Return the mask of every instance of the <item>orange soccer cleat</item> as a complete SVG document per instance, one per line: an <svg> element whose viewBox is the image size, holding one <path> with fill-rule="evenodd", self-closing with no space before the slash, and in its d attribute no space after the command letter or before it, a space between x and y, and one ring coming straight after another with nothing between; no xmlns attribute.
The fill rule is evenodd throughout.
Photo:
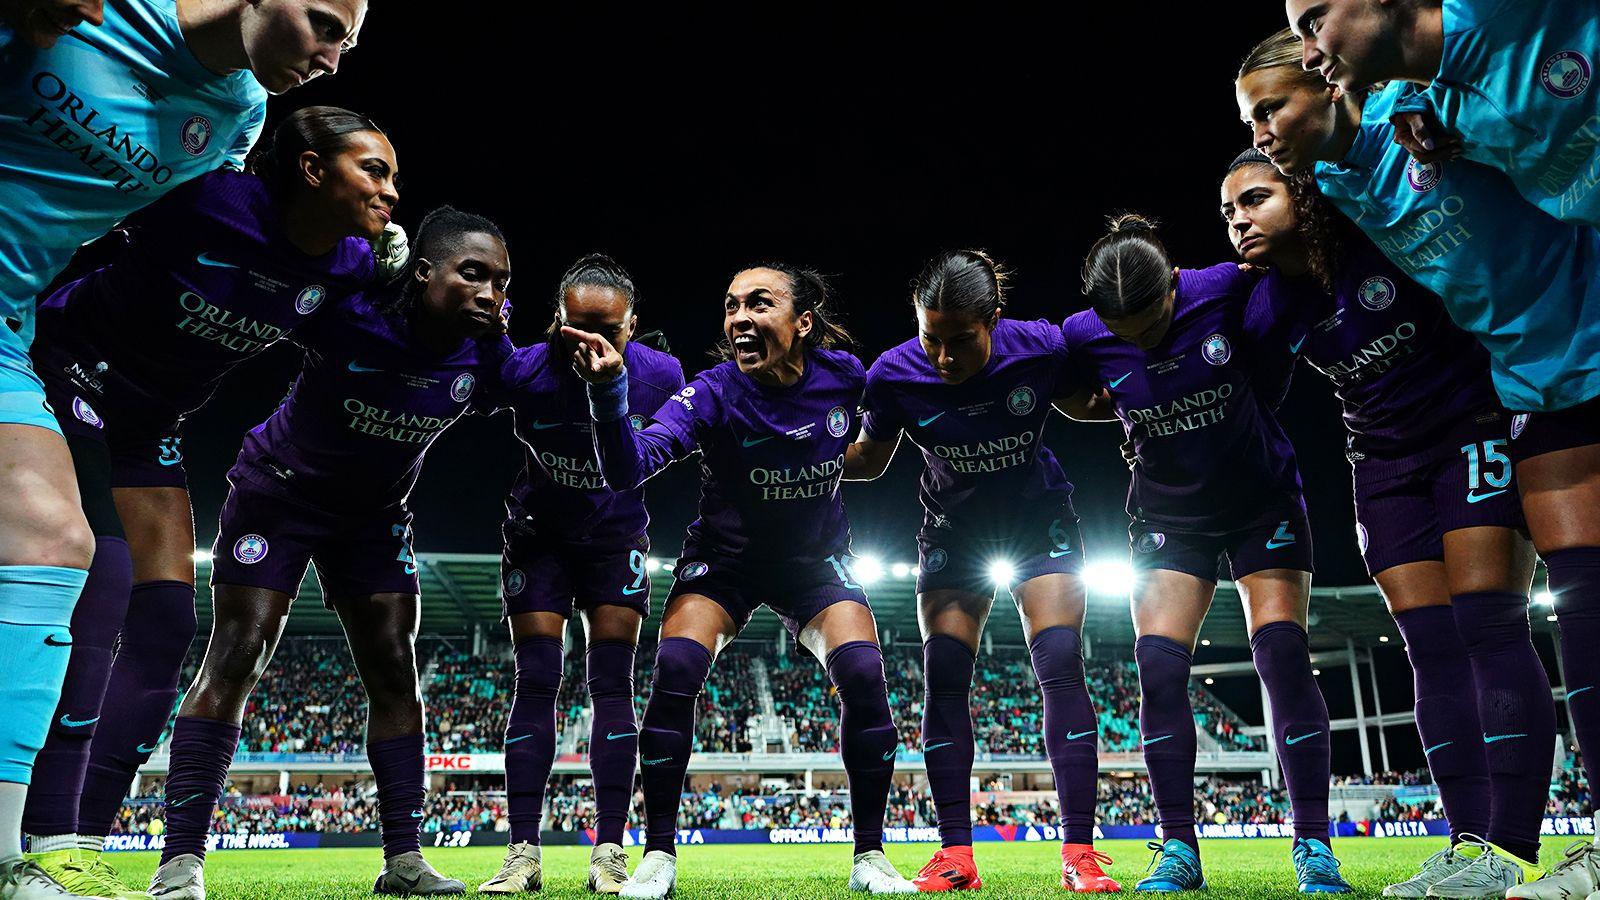
<svg viewBox="0 0 1600 900"><path fill-rule="evenodd" d="M953 846L939 849L912 881L921 892L937 892L959 890L977 890L983 886L976 867L971 846Z"/></svg>
<svg viewBox="0 0 1600 900"><path fill-rule="evenodd" d="M1108 855L1098 851L1090 844L1064 844L1062 848L1062 867L1061 886L1077 893L1116 893L1122 890L1120 884L1108 876L1101 866L1111 864L1112 860Z"/></svg>

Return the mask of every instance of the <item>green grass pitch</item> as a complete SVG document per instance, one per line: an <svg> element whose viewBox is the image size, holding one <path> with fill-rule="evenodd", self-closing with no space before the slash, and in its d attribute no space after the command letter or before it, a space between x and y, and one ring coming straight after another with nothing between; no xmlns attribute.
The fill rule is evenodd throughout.
<svg viewBox="0 0 1600 900"><path fill-rule="evenodd" d="M851 855L847 845L716 845L680 848L678 897L715 899L754 898L785 900L857 897L845 889ZM381 861L379 849L346 849L221 851L207 858L208 900L288 900L292 898L367 898ZM1245 900L1297 897L1286 839L1208 840L1201 847L1211 894ZM997 898L1062 898L1065 893L1057 886L1059 845L1050 842L978 844L976 853L984 883L981 894ZM1424 857L1443 846L1442 838L1361 839L1334 842L1346 876L1362 897L1377 897L1384 885L1410 876ZM587 847L548 847L544 849L545 889L539 896L551 898L586 898ZM438 870L466 881L470 890L497 871L505 848L423 849ZM1109 873L1129 890L1144 871L1151 854L1139 841L1101 841L1098 846L1116 860ZM158 860L155 853L110 853L105 857L124 874L130 886L144 887ZM930 844L889 844L887 854L903 874L911 877L936 847ZM1545 839L1542 861L1553 865L1569 839ZM630 847L630 868L638 862L641 850Z"/></svg>

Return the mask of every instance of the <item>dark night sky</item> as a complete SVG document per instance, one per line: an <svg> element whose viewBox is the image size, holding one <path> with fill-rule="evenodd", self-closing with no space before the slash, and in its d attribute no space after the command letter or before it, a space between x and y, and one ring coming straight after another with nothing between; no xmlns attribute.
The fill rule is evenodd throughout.
<svg viewBox="0 0 1600 900"><path fill-rule="evenodd" d="M1158 216L1179 265L1204 266L1232 257L1216 208L1219 173L1249 139L1233 107L1230 75L1249 45L1282 25L1278 3L1231 6L1218 23L1215 4L1102 4L1064 25L1058 15L982 11L958 17L829 15L809 6L751 14L753 7L637 10L586 4L580 19L556 19L526 6L478 2L452 6L377 3L360 44L338 75L273 101L271 123L298 106L328 102L368 112L391 133L405 182L398 220L411 228L432 205L447 202L495 217L512 240L517 343L538 340L558 276L580 253L603 249L631 269L643 293L641 329L664 328L690 373L709 365L725 283L740 264L778 256L830 272L865 361L915 333L907 285L926 259L943 249L982 246L1015 270L1011 315L1057 320L1082 307L1078 266L1109 212L1130 208ZM520 463L507 417L461 422L434 446L414 500L419 551L497 552L502 497ZM1282 415L1298 447L1315 529L1319 584L1355 584L1367 580L1356 553L1338 409L1320 375L1302 369ZM299 362L286 346L242 369L189 425L186 446L200 544L210 542L241 433L270 413ZM1119 457L1120 428L1074 424L1057 417L1048 439L1072 478L1092 555L1126 555L1125 470ZM883 481L846 489L858 550L875 550L888 559L914 559L916 454L905 451ZM694 507L696 468L681 465L651 487L657 555L673 556Z"/></svg>

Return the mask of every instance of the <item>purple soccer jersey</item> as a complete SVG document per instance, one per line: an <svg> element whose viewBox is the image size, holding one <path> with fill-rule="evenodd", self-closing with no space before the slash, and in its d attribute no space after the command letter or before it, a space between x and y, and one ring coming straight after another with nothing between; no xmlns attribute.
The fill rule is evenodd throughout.
<svg viewBox="0 0 1600 900"><path fill-rule="evenodd" d="M500 369L511 348L506 340L466 340L442 356L423 349L415 340L410 322L402 315L379 309L383 296L358 295L328 313L300 337L307 346L305 365L286 398L269 418L248 433L229 479L242 479L273 492L286 492L316 508L333 512L360 512L402 505L418 477L426 450L435 438L470 407L491 408Z"/></svg>
<svg viewBox="0 0 1600 900"><path fill-rule="evenodd" d="M1357 454L1375 454L1390 458L1432 449L1464 419L1500 408L1489 373L1488 354L1477 341L1450 320L1439 298L1407 277L1363 237L1348 240L1346 254L1330 296L1311 275L1290 279L1273 270L1260 280L1251 299L1249 319L1262 320L1272 336L1262 339L1262 358L1278 355L1290 367L1297 353L1334 383L1350 436L1350 449Z"/></svg>
<svg viewBox="0 0 1600 900"><path fill-rule="evenodd" d="M1179 271L1171 326L1160 344L1147 352L1111 333L1091 309L1070 316L1062 325L1070 358L1085 384L1106 387L1137 453L1126 510L1136 520L1171 531L1210 534L1239 531L1282 519L1282 510L1304 506L1293 448L1262 397L1275 395L1276 387L1257 387L1256 335L1247 330L1244 313L1257 277L1230 263L1204 269Z"/></svg>
<svg viewBox="0 0 1600 900"><path fill-rule="evenodd" d="M526 448L527 463L513 486L506 505L510 519L530 524L536 531L545 528L562 543L610 542L619 548L645 533L649 521L642 488L618 492L608 489L595 457L593 431L584 384L573 372L564 352L553 352L548 342L517 349L506 361L501 375L506 404L514 411L516 434ZM634 342L623 348L629 379L629 425L637 431L685 382L682 366L673 356Z"/></svg>
<svg viewBox="0 0 1600 900"><path fill-rule="evenodd" d="M918 339L909 340L882 354L868 372L863 429L873 441L893 442L903 430L922 452L925 465L918 494L925 510L923 530L938 527L975 537L1012 520L1023 507L1050 515L1071 497L1072 488L1051 451L1043 443L1043 431L1053 400L1071 394L1076 388L1060 327L1044 321L1018 322L1001 318L994 330L991 357L983 370L957 386L940 381Z"/></svg>
<svg viewBox="0 0 1600 900"><path fill-rule="evenodd" d="M202 406L226 372L312 321L316 314L364 288L376 273L370 244L359 238L346 238L330 253L314 258L295 248L282 232L282 213L260 177L219 170L182 185L137 215L132 243L115 262L59 289L41 306L34 355L40 374L70 382L109 407L98 411L114 422L118 414L174 421Z"/></svg>
<svg viewBox="0 0 1600 900"><path fill-rule="evenodd" d="M858 430L860 406L866 379L862 364L848 352L809 348L801 379L786 387L765 387L743 374L733 362L724 362L702 373L670 398L642 430L636 430L625 420L595 423L596 445L606 482L624 491L638 485L676 459L702 452L702 484L699 516L688 529L683 556L711 554L777 562L809 562L847 555L851 538L840 490L844 453Z"/></svg>

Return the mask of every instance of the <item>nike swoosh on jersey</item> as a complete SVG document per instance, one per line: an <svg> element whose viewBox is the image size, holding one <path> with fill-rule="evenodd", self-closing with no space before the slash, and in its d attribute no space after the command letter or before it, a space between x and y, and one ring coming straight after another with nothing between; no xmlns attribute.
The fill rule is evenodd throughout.
<svg viewBox="0 0 1600 900"><path fill-rule="evenodd" d="M1285 736L1285 745L1290 746L1323 733L1319 730L1309 733L1293 737Z"/></svg>
<svg viewBox="0 0 1600 900"><path fill-rule="evenodd" d="M201 253L196 258L196 262L204 266L212 267L231 268L236 269L241 267L238 265L214 259L208 253Z"/></svg>
<svg viewBox="0 0 1600 900"><path fill-rule="evenodd" d="M382 372L382 369L365 367L360 365L352 360L348 365L348 371L355 373L373 373Z"/></svg>
<svg viewBox="0 0 1600 900"><path fill-rule="evenodd" d="M1290 345L1291 353L1298 353L1306 339L1303 335L1301 338Z"/></svg>
<svg viewBox="0 0 1600 900"><path fill-rule="evenodd" d="M1484 493L1480 493L1470 490L1467 496L1467 501L1474 504L1500 495L1506 493L1508 489L1502 489Z"/></svg>
<svg viewBox="0 0 1600 900"><path fill-rule="evenodd" d="M926 427L946 414L942 411L932 416L918 419L918 423L919 427Z"/></svg>
<svg viewBox="0 0 1600 900"><path fill-rule="evenodd" d="M557 422L547 423L543 422L536 421L529 423L529 427L533 430L543 430L558 427L563 423Z"/></svg>
<svg viewBox="0 0 1600 900"><path fill-rule="evenodd" d="M1120 385L1123 381L1131 375L1131 371L1109 382L1109 388L1115 388Z"/></svg>
<svg viewBox="0 0 1600 900"><path fill-rule="evenodd" d="M742 446L746 448L750 448L770 440L775 436L769 435L767 436L753 439L747 438L743 439Z"/></svg>

